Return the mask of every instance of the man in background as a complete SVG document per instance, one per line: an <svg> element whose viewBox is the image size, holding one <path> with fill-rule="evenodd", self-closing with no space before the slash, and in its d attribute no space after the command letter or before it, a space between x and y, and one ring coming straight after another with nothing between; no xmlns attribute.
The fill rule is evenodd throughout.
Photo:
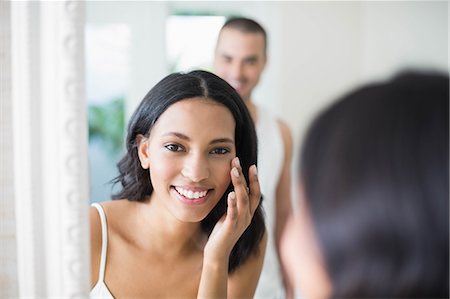
<svg viewBox="0 0 450 299"><path fill-rule="evenodd" d="M214 72L221 77L237 90L249 110L256 127L258 139L258 172L263 198L263 205L266 215L266 221L269 239L263 268L256 292L255 298L275 298L288 297L292 296L292 290L283 280L282 270L280 265L277 245L286 220L291 212L291 172L292 138L290 130L284 122L276 117L268 110L255 104L252 98L252 92L258 83L267 61L267 37L264 28L253 20L245 18L232 18L225 23L220 31L214 55Z"/></svg>

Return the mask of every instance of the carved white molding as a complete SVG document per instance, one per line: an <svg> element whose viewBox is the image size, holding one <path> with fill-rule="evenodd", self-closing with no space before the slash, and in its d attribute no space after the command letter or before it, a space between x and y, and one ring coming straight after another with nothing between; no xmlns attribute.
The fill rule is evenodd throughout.
<svg viewBox="0 0 450 299"><path fill-rule="evenodd" d="M87 298L89 293L89 259L88 222L87 122L84 83L84 1L41 1L36 2L11 2L14 32L12 45L14 121L14 168L16 177L22 178L15 185L15 200L17 215L19 297Z"/></svg>
<svg viewBox="0 0 450 299"><path fill-rule="evenodd" d="M47 218L47 246L46 251L49 255L46 266L51 272L47 273L48 297L83 298L88 297L90 276L89 267L88 224L87 214L88 210L87 125L84 78L84 1L72 1L48 2L41 3L41 22L42 38L41 51L42 55L43 101L46 116L43 120L44 136L45 167L51 166L47 169L45 187L46 211L52 215Z"/></svg>

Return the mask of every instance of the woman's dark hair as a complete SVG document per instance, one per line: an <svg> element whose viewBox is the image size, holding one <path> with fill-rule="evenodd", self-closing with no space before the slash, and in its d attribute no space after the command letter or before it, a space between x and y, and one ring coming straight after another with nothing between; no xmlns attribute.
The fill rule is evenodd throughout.
<svg viewBox="0 0 450 299"><path fill-rule="evenodd" d="M315 230L333 288L333 298L394 298L409 297L432 298L449 296L449 104L449 76L433 73L404 72L388 82L368 85L348 94L319 115L310 127L305 140L299 166L307 204L311 212Z"/></svg>
<svg viewBox="0 0 450 299"><path fill-rule="evenodd" d="M127 199L131 201L147 201L153 190L148 171L142 168L138 157L136 137L140 134L148 137L153 126L164 111L173 104L179 101L200 97L220 103L230 110L236 123L235 130L235 138L236 154L240 160L245 178L248 184L248 168L252 165L257 163L257 142L255 130L251 117L244 103L236 91L226 82L214 74L204 71L193 71L185 74L181 73L171 74L164 78L151 89L143 99L131 117L129 122L126 140L126 154L118 164L119 175L112 181L116 183L121 182L122 188L118 193L113 195L113 199ZM240 265L244 263L251 254L257 252L258 245L264 235L265 227L262 208L260 203L249 226L235 245L230 255L229 268L230 273ZM202 230L209 236L216 223L226 211L227 205L227 195L234 189L231 182L226 191L218 203L201 223Z"/></svg>

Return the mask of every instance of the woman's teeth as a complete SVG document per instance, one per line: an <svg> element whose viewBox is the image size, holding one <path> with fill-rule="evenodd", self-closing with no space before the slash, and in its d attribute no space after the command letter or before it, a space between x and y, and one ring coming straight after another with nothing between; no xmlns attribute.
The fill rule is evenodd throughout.
<svg viewBox="0 0 450 299"><path fill-rule="evenodd" d="M194 192L190 190L186 190L180 187L176 187L174 188L178 191L177 192L186 197L190 199L197 199L206 196L208 190L197 192L199 191Z"/></svg>

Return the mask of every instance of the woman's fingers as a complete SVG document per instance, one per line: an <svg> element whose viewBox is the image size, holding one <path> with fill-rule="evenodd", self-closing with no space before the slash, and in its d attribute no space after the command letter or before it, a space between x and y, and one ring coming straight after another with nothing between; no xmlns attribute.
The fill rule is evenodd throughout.
<svg viewBox="0 0 450 299"><path fill-rule="evenodd" d="M251 215L253 215L257 208L259 204L261 197L260 187L259 182L256 165L252 165L249 169L249 180L250 190L249 194L250 202L250 207Z"/></svg>
<svg viewBox="0 0 450 299"><path fill-rule="evenodd" d="M230 246L230 251L234 245L250 223L260 199L260 189L255 166L250 167L249 172L249 187L242 172L242 168L237 157L232 160L232 168L230 173L234 191L230 192L227 197L227 212L215 226L208 242L216 245L209 245L212 246L218 246L217 248L225 249ZM216 244L223 244L219 246Z"/></svg>
<svg viewBox="0 0 450 299"><path fill-rule="evenodd" d="M233 191L228 194L228 197L227 218L229 217L230 220L235 220L238 218L238 214L236 200L236 195L234 191Z"/></svg>
<svg viewBox="0 0 450 299"><path fill-rule="evenodd" d="M243 175L241 166L238 157L235 157L232 162L232 168L231 172L232 176L232 180L234 188L234 192L236 193L238 214L249 213L249 199L247 191L247 186L245 178Z"/></svg>
<svg viewBox="0 0 450 299"><path fill-rule="evenodd" d="M238 157L235 157L232 162L232 168L231 172L234 189L236 194L237 208L239 214L252 216L258 205L261 196L259 183L257 175L256 166L252 165L249 170L249 178L250 188L248 187L244 175L243 177L242 169Z"/></svg>

